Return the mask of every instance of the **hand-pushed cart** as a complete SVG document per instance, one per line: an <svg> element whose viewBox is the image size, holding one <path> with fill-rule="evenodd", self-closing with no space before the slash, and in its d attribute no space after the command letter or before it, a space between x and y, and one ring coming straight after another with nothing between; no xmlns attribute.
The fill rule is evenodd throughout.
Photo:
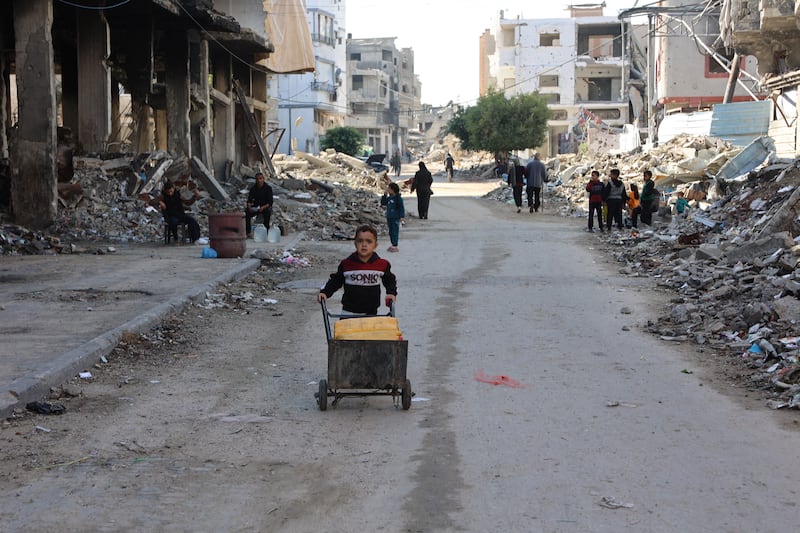
<svg viewBox="0 0 800 533"><path fill-rule="evenodd" d="M319 410L326 411L329 397L334 397L331 405L335 407L340 398L379 395L391 395L396 406L399 400L403 410L408 410L411 405L412 394L410 381L406 378L408 346L408 340L340 340L334 338L330 318L360 318L366 315L340 314L330 314L323 299L321 304L328 344L328 363L327 380L323 379L319 380L319 390L315 395L318 401ZM394 316L394 305L391 305L389 316Z"/></svg>

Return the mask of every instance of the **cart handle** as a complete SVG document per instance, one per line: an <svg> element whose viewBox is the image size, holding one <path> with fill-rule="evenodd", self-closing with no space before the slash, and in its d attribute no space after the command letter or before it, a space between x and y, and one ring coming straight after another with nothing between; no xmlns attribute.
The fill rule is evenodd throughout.
<svg viewBox="0 0 800 533"><path fill-rule="evenodd" d="M390 301L389 312L387 315L374 315L350 313L342 314L335 314L328 312L326 301L324 298L320 303L322 311L327 339L332 340L333 336L330 322L330 318L357 318L373 316L388 316L395 317L395 301Z"/></svg>

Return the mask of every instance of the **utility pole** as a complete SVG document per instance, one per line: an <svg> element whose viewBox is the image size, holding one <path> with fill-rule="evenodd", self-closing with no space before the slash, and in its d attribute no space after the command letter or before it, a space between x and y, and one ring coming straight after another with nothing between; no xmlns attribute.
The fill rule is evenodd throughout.
<svg viewBox="0 0 800 533"><path fill-rule="evenodd" d="M724 96L723 103L729 103L732 101L740 71L741 55L736 51L731 61L731 66Z"/></svg>

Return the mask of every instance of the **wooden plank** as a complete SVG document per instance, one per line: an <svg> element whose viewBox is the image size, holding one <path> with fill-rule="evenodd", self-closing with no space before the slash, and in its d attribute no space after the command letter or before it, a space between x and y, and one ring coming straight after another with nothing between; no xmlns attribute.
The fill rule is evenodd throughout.
<svg viewBox="0 0 800 533"><path fill-rule="evenodd" d="M205 188L214 199L221 200L228 200L229 196L212 175L205 165L197 156L193 156L192 161L200 180L203 184Z"/></svg>
<svg viewBox="0 0 800 533"><path fill-rule="evenodd" d="M173 159L165 159L161 164L154 174L144 185L140 190L139 193L145 193L149 192L153 190L162 183L164 175L167 170L173 163Z"/></svg>
<svg viewBox="0 0 800 533"><path fill-rule="evenodd" d="M277 174L272 163L271 157L267 150L263 139L260 134L254 115L247 101L247 98L238 80L233 79L233 83L238 99L244 110L244 115L251 131L256 140L262 159L266 166L270 175L273 179L277 179Z"/></svg>

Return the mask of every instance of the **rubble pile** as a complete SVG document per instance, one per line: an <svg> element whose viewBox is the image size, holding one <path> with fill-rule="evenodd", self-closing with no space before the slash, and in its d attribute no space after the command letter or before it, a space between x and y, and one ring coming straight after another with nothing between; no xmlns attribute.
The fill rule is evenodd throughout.
<svg viewBox="0 0 800 533"><path fill-rule="evenodd" d="M770 408L800 408L800 222L800 161L771 160L732 181L711 179L738 151L710 139L678 139L682 146L705 153L700 156L667 148L659 152L626 158L605 157L595 162L569 166L557 175L553 189L563 200L562 215L585 217L587 203L584 173L596 167L602 171L616 166L641 186L641 171L651 167L661 177L655 183L667 198L683 190L691 206L685 215L673 214L672 199L662 204L652 226L607 233L603 238L606 251L622 263L621 272L629 276L649 278L654 289L663 292L664 314L647 328L665 340L693 342L705 348L701 352L733 357L741 377L751 387L765 392ZM665 174L665 167L683 174ZM690 182L691 175L704 179ZM708 163L701 169L698 159Z"/></svg>
<svg viewBox="0 0 800 533"><path fill-rule="evenodd" d="M620 271L627 276L650 279L650 287L663 294L663 314L647 329L665 340L696 343L707 357L730 357L738 377L751 388L763 391L771 408L800 408L800 160L779 160L774 155L747 157L743 167L736 162L748 152L711 137L680 136L649 152L625 155L603 154L593 157L587 154L563 155L546 162L550 179L543 198L544 211L584 219L588 214L588 198L585 189L591 170L597 169L606 179L611 168L619 168L624 182L643 186L642 171L650 169L663 200L652 226L605 233L600 239L605 251L622 264ZM513 204L511 187L503 186L486 195L491 199ZM691 204L685 216L674 213L674 199L680 191Z"/></svg>
<svg viewBox="0 0 800 533"><path fill-rule="evenodd" d="M74 157L74 175L70 181L58 185L59 196L58 215L54 224L45 231L35 231L5 222L0 225L0 249L3 255L68 253L84 249L73 243L100 242L124 243L159 242L163 235L163 218L158 207L158 196L166 180L172 181L182 196L188 213L195 217L203 228L208 228L208 213L241 211L244 206L256 169L241 165L237 174L218 184L219 191L212 195L196 177L198 170L187 158L171 158L164 151L142 156L128 156L109 159ZM377 195L383 192L390 179L385 172L375 172L358 159L330 151L317 158L306 154L274 160L278 179L268 179L276 197L272 220L284 233L304 231L309 239L351 239L356 225L369 222L385 232L384 219Z"/></svg>

